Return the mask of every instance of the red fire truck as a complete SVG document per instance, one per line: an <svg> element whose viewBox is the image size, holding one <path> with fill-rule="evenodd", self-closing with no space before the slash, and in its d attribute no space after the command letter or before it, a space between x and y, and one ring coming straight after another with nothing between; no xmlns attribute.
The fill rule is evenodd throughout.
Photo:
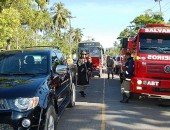
<svg viewBox="0 0 170 130"><path fill-rule="evenodd" d="M79 58L79 55L81 51L86 51L88 55L88 56L92 58L93 65L92 76L97 76L101 77L102 75L102 73L103 63L104 65L103 60L104 50L101 44L99 43L101 42L90 41L86 41L88 42L80 42L78 45L77 54L77 58Z"/></svg>
<svg viewBox="0 0 170 130"><path fill-rule="evenodd" d="M133 39L133 43L135 47L134 54L134 76L131 80L130 85L130 90L132 94L136 94L145 96L150 97L166 99L170 99L170 25L160 24L147 24L145 28L142 28L138 30L137 36Z"/></svg>
<svg viewBox="0 0 170 130"><path fill-rule="evenodd" d="M127 52L132 53L133 53L133 52L135 48L133 48L133 37L128 37L130 38L122 38L121 41L121 45L122 45L120 54L122 58L121 59L121 71L119 72L121 72L125 71L125 67L124 66L126 61L125 56L125 55Z"/></svg>

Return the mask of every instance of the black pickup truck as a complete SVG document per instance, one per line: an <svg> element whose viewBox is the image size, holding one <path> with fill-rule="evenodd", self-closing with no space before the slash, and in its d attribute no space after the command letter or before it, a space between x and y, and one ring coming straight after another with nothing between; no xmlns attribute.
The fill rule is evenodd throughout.
<svg viewBox="0 0 170 130"><path fill-rule="evenodd" d="M64 111L66 107L74 107L75 105L76 94L75 91L76 87L75 78L72 74L73 74L67 64L62 52L58 49L54 48L39 48L34 49L16 50L6 51L0 52L0 130L55 130L57 125L58 120Z"/></svg>

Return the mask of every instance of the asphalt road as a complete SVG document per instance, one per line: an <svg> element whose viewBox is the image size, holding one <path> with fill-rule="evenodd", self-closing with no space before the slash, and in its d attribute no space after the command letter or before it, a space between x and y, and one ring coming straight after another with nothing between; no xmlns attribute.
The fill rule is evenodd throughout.
<svg viewBox="0 0 170 130"><path fill-rule="evenodd" d="M96 77L92 78L90 82L90 86L87 88L86 93L87 94L85 98L81 97L77 90L76 106L74 108L70 108L66 109L59 121L57 130L170 130L170 106L159 106L158 99L150 99L130 100L128 104L123 104L119 102L122 98L120 92L120 84L119 79L117 75L115 75L114 79L107 79L105 74L100 78Z"/></svg>

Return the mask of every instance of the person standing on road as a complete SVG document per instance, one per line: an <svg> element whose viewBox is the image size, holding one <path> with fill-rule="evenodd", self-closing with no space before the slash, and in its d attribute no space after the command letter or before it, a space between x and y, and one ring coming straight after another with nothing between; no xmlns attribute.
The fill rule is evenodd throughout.
<svg viewBox="0 0 170 130"><path fill-rule="evenodd" d="M110 73L112 76L112 80L114 78L113 71L114 67L114 63L113 59L109 56L107 56L106 65L107 63L107 68L108 80L110 77Z"/></svg>
<svg viewBox="0 0 170 130"><path fill-rule="evenodd" d="M90 57L88 57L87 63L88 73L88 77L91 78L92 77L92 73L93 65L92 58Z"/></svg>
<svg viewBox="0 0 170 130"><path fill-rule="evenodd" d="M121 91L123 99L119 102L124 103L128 103L129 98L130 94L130 83L132 76L133 78L134 66L134 61L132 56L131 58L131 54L129 52L125 54L125 57L127 60L125 64L126 69L125 70L124 74L123 75L124 79L121 85Z"/></svg>
<svg viewBox="0 0 170 130"><path fill-rule="evenodd" d="M80 93L82 97L85 97L86 93L85 95L85 92L84 92L89 84L88 72L87 74L88 70L88 69L86 57L86 53L85 51L81 52L80 57L77 62L78 75L77 86L79 86L80 90L79 94Z"/></svg>

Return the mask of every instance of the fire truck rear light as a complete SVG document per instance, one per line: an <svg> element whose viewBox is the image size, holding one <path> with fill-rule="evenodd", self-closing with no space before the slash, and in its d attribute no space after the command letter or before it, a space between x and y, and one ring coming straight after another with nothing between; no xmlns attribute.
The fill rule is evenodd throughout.
<svg viewBox="0 0 170 130"><path fill-rule="evenodd" d="M142 87L141 86L137 86L136 89L138 90L142 90Z"/></svg>

